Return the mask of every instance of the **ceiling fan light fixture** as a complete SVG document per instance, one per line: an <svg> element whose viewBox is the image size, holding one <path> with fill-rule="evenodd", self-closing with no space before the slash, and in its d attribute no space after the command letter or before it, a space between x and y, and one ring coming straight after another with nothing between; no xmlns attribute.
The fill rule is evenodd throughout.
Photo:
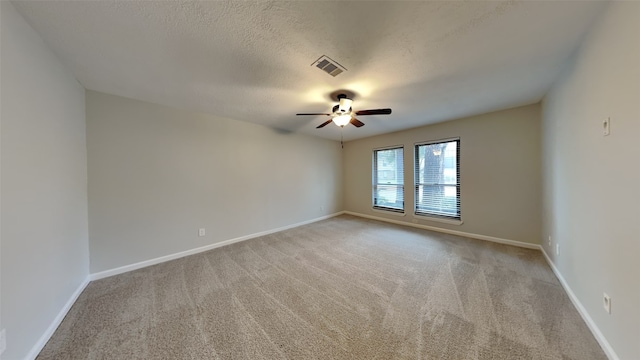
<svg viewBox="0 0 640 360"><path fill-rule="evenodd" d="M331 113L299 113L295 115L324 115L332 117L315 128L320 129L333 122L342 129L348 124L351 124L355 127L359 128L365 125L362 121L353 116L376 115L388 115L392 112L390 108L353 111L352 107L353 101L350 97L353 97L353 93L346 90L339 90L331 94L331 99L339 102L331 108Z"/></svg>
<svg viewBox="0 0 640 360"><path fill-rule="evenodd" d="M351 119L351 114L347 114L345 115L340 115L333 118L333 122L338 126L343 127L349 123Z"/></svg>

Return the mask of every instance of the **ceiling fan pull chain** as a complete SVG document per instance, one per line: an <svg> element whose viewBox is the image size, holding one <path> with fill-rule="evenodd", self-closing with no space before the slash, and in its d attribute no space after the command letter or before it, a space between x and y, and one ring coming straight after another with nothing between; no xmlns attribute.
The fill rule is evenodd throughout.
<svg viewBox="0 0 640 360"><path fill-rule="evenodd" d="M343 128L341 128L341 146L342 150L344 148L343 143Z"/></svg>

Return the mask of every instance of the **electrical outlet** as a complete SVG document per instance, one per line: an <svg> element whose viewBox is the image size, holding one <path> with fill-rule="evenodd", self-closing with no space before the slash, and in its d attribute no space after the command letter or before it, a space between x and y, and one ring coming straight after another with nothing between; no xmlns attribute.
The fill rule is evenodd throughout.
<svg viewBox="0 0 640 360"><path fill-rule="evenodd" d="M605 310L608 314L611 314L611 300L610 296L605 293L603 293L603 306Z"/></svg>
<svg viewBox="0 0 640 360"><path fill-rule="evenodd" d="M2 329L0 332L0 356L6 349L6 329Z"/></svg>
<svg viewBox="0 0 640 360"><path fill-rule="evenodd" d="M556 255L559 255L560 249L560 244L556 244Z"/></svg>
<svg viewBox="0 0 640 360"><path fill-rule="evenodd" d="M206 233L205 228L200 228L198 232L198 236L201 237L205 236Z"/></svg>
<svg viewBox="0 0 640 360"><path fill-rule="evenodd" d="M608 116L603 122L603 134L604 136L608 136L610 133L610 124L611 120Z"/></svg>
<svg viewBox="0 0 640 360"><path fill-rule="evenodd" d="M551 247L552 239L550 235L548 238L548 246Z"/></svg>

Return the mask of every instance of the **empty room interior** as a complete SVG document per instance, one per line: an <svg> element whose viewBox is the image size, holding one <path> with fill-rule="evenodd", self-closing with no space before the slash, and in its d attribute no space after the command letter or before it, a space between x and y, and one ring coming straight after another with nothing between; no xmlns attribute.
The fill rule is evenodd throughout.
<svg viewBox="0 0 640 360"><path fill-rule="evenodd" d="M0 356L1 360L41 359L640 359L640 1L9 1L1 3L0 97Z"/></svg>

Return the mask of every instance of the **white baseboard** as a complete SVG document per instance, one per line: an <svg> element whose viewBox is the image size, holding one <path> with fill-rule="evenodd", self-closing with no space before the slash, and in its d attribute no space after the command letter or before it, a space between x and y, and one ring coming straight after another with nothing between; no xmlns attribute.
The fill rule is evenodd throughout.
<svg viewBox="0 0 640 360"><path fill-rule="evenodd" d="M39 339L25 358L25 360L31 360L35 359L44 347L61 323L77 299L89 283L90 281L88 275L71 296L65 304L61 310L47 329Z"/></svg>
<svg viewBox="0 0 640 360"><path fill-rule="evenodd" d="M540 249L540 245L528 243L512 240L477 234L470 233L442 228L412 223L379 217L348 211L343 212L347 214L371 219L386 222L407 226L423 229L439 232L482 240L525 248L534 249Z"/></svg>
<svg viewBox="0 0 640 360"><path fill-rule="evenodd" d="M236 238L230 239L204 246L152 259L120 267L91 274L89 279L92 281L97 280L116 275L157 264L176 259L210 250L217 248L257 237L266 235L286 230L292 228L312 223L341 215L345 212L340 211L336 213L305 221L257 233L247 235Z"/></svg>
<svg viewBox="0 0 640 360"><path fill-rule="evenodd" d="M556 276L575 307L600 345L609 360L619 360L619 358L611 346L588 313L559 271L542 246L539 247L549 265Z"/></svg>

